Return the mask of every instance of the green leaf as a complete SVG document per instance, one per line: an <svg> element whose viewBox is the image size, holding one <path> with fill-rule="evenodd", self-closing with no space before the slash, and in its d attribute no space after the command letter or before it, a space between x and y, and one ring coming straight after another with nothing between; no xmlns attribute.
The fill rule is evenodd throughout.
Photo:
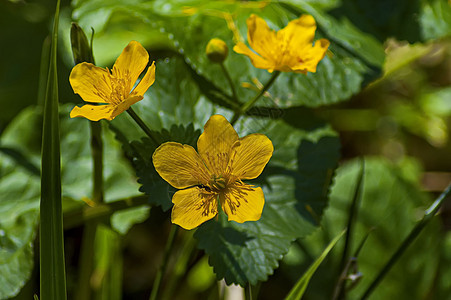
<svg viewBox="0 0 451 300"><path fill-rule="evenodd" d="M127 139L121 132L119 128L112 126L112 128L116 133L117 138L124 144L127 154L133 162L136 173L139 178L138 182L142 185L140 190L150 196L149 203L159 205L166 211L173 206L171 200L173 194L176 190L167 184L159 175L154 168L152 160L152 154L159 145L165 142L172 141L190 145L196 147L197 140L200 134L200 130L194 130L192 123L186 127L173 125L169 131L164 129L160 132L154 130L154 134L157 138L159 143L157 145L148 138L143 138L139 141L134 141L130 143Z"/></svg>
<svg viewBox="0 0 451 300"><path fill-rule="evenodd" d="M284 145L277 143L277 139L272 139L277 149L269 164L258 180L264 183L263 188L265 196L265 205L262 217L259 221L240 224L227 221L225 216L220 216L218 221L212 220L200 226L195 235L199 242L199 247L205 250L210 257L209 262L213 266L218 278L224 278L228 284L235 283L244 285L248 282L252 284L266 280L268 275L278 266L278 260L287 252L290 245L294 239L308 235L318 226L322 212L327 203L328 186L338 159L338 154L339 143L337 138L325 135L313 142L304 137L300 140L295 137L300 133L289 134L294 129L279 123L273 127L279 137L290 142ZM290 144L298 144L297 155L285 149L290 149ZM284 162L285 167L278 165L283 156L291 156L292 161L288 160ZM275 132L263 132L271 139ZM298 167L294 170L288 166L298 162Z"/></svg>
<svg viewBox="0 0 451 300"><path fill-rule="evenodd" d="M302 298L311 278L322 262L326 257L330 251L335 245L343 235L345 231L341 233L333 239L321 254L303 275L292 289L285 299L286 300L293 300L297 299L298 300Z"/></svg>
<svg viewBox="0 0 451 300"><path fill-rule="evenodd" d="M219 65L212 64L205 55L205 48L209 40L216 37L223 39L229 47L229 56L225 63L237 88L238 97L244 102L253 96L254 91L240 87L243 82L251 83L255 79L264 83L271 75L265 70L255 69L247 57L233 52L233 36L223 13L233 14L235 24L242 37L246 36L247 29L246 20L253 12L266 19L273 29L283 28L291 20L297 18L301 11L295 6L304 7L300 5L282 6L276 2L265 5L244 5L222 1L207 3L200 1L155 1L154 5L135 4L128 9L128 13L119 20L111 19L109 25L114 27L123 21L130 25L138 18L167 34L172 41L172 45L167 45L167 50L177 49L194 71L191 74L210 101L229 107L225 99L230 100L231 91ZM270 92L275 98L262 98L257 105L272 107L287 107L295 105L303 105L313 107L330 104L346 100L379 75L385 57L382 44L373 37L359 30L347 20L339 21L328 15L319 4L318 8L312 5L312 11L307 11L317 18L319 28L317 34L317 38L324 37L332 39L331 54L319 63L317 72L306 75L287 73L277 80ZM82 24L90 15L105 9L101 4L96 5L80 2L75 11L83 11L83 14L76 14ZM194 15L183 14L184 7L195 7L196 11ZM107 8L121 10L121 5L110 3Z"/></svg>
<svg viewBox="0 0 451 300"><path fill-rule="evenodd" d="M397 164L375 157L366 157L365 162L365 182L361 196L361 204L354 230L354 247L349 251L353 254L357 247L357 243L365 238L370 230L373 229L357 257L358 270L363 276L353 290L347 291L347 295L351 299L360 297L373 278L372 274L377 274L381 268L414 226L426 208L432 203L427 195L421 189L418 181L420 173L412 166L415 162L410 159ZM393 268L384 280L384 287L375 290L371 298L378 299L414 299L425 297L434 289L434 275L437 271L441 258L438 254L442 238L440 223L435 219L418 237ZM332 189L329 206L323 218L323 231L319 231L306 239L304 243L310 250L324 247L323 239L338 234L347 222L349 204L355 191L355 186L360 170L360 160L354 160L344 164L338 169ZM321 266L316 277L322 279L317 281L313 280L310 284L313 298L330 298L332 291L324 286L334 287L336 276L330 277L330 270L337 270L339 259L328 261L327 265Z"/></svg>
<svg viewBox="0 0 451 300"><path fill-rule="evenodd" d="M303 105L313 107L330 104L345 100L357 92L372 79L378 77L384 58L383 46L373 38L353 28L345 31L347 35L342 35L342 40L332 41L331 50L332 54L319 63L317 72L306 75L290 73L284 73L275 83L269 92L274 95L275 99L262 99L257 103L262 106L273 106L286 107L296 105ZM232 33L227 27L226 19L213 15L200 13L193 16L182 18L167 18L161 24L174 38L175 42L194 69L201 75L210 79L217 86L223 87L227 94L231 94L225 86L225 79L219 67L211 64L205 56L205 47L208 40L214 37L219 37L227 42L229 49L233 48ZM298 12L294 14L287 10L283 9L277 4L270 4L262 10L241 9L236 6L233 13L237 13L236 25L240 30L242 36L246 36L247 26L245 22L250 13L256 13L270 23L274 29L281 29L292 19L296 18ZM229 57L225 63L237 87L243 82L251 83L254 78L266 83L270 75L266 70L255 69L247 57L230 51ZM238 88L238 95L242 102L248 99L253 95L253 90ZM360 47L354 51L349 49L348 45L351 35L354 45L358 40ZM322 26L328 26L319 24L320 28L317 38L324 36ZM183 25L184 31L176 30ZM335 35L326 35L327 39ZM228 11L224 7L222 11Z"/></svg>
<svg viewBox="0 0 451 300"><path fill-rule="evenodd" d="M348 29L355 28L364 33L368 36L372 36L381 42L393 37L399 40L406 40L411 43L449 36L451 32L450 25L451 9L446 0L400 0L395 2L388 0L383 0L372 3L367 1L349 0L345 1L335 0L325 1L297 0L284 0L283 3L289 3L298 7L301 9L310 13L316 17L326 11L332 18L325 17L330 21L323 29L331 33L333 32L338 33L337 38L341 39ZM353 37L349 34L346 42L360 44L361 35L357 35L355 41L347 40ZM363 52L371 53L370 44L361 44Z"/></svg>
<svg viewBox="0 0 451 300"><path fill-rule="evenodd" d="M239 120L235 126L240 137L252 133L264 133L273 141L275 150L269 164L259 178L251 182L263 187L266 203L261 220L242 224L227 221L221 216L218 221L213 220L200 226L195 234L201 248L210 256L209 261L219 278L225 278L227 283L252 284L265 279L278 266L278 262L288 249L294 239L310 234L318 226L323 210L327 204L328 189L339 157L339 141L334 132L322 123L313 121L304 123L294 111L286 115L287 121L255 117L246 117ZM214 107L201 96L193 80L184 76L189 72L178 58L172 58L167 62L159 63L159 80L149 90L144 100L135 104L134 109L150 127L158 130L162 127L172 129L159 131L161 142L169 140L195 145L200 131L193 129L202 127L212 114L219 113L231 119L232 111ZM128 136L135 136L134 127L127 115L117 117L112 123L117 131L117 136L123 143L126 151L132 157L142 188L149 196L149 202L161 205L164 210L171 208L171 198L175 190L158 176L153 167L151 157L156 146L147 138L131 142ZM182 92L177 84L168 90L166 85L177 76L183 79L182 89L188 93ZM303 125L308 125L308 130L300 129Z"/></svg>
<svg viewBox="0 0 451 300"><path fill-rule="evenodd" d="M31 242L23 246L15 255L6 263L0 263L0 273L6 275L8 276L0 276L0 299L8 299L18 294L21 288L25 283L28 279L33 269L33 247Z"/></svg>
<svg viewBox="0 0 451 300"><path fill-rule="evenodd" d="M67 299L64 251L63 222L62 211L60 149L60 138L58 108L57 48L59 13L60 1L57 1L56 11L54 21L52 37L52 43L46 93L44 101L43 128L42 132L41 189L40 216L40 295L42 299L57 300Z"/></svg>
<svg viewBox="0 0 451 300"><path fill-rule="evenodd" d="M2 134L2 147L16 153L20 153L20 164L10 153L0 152L0 192L2 196L0 200L0 268L8 269L14 281L10 281L7 285L0 284L0 295L14 296L24 284L30 275L33 267L33 252L31 247L36 231L39 213L39 202L40 180L35 171L40 163L40 141L42 125L42 109L34 107L29 107L21 112L9 125ZM72 202L79 203L75 206L63 206L64 211L76 209L81 205L85 205L82 199L91 197L91 169L92 164L89 143L89 123L85 118L69 119L69 112L73 105L60 106L61 144L61 178L63 186L63 199ZM119 145L110 131L105 131L104 137L105 153L105 183L106 201L110 202L139 195L138 184L132 168L124 158ZM112 225L118 231L124 233L131 225L141 221L147 217L148 211L145 206L127 210L125 216L118 212L112 217Z"/></svg>
<svg viewBox="0 0 451 300"><path fill-rule="evenodd" d="M92 198L92 182L91 177L92 163L89 142L89 122L81 118L69 119L69 112L73 105L65 105L60 107L62 167L63 198L80 202L83 198ZM105 152L104 182L105 188L105 201L109 202L140 195L136 178L128 161L124 159L120 146L110 131L105 130L103 137ZM37 137L41 136L41 126L42 113L39 108L30 107L20 113L2 134L2 143L5 148L11 149L22 154L23 158L28 164L39 165L40 150L38 146L40 143ZM135 215L138 219L142 218L144 211L140 214ZM120 224L119 227L128 226L127 224ZM130 225L135 222L129 220Z"/></svg>
<svg viewBox="0 0 451 300"><path fill-rule="evenodd" d="M35 230L38 223L39 211L39 190L40 190L38 178L30 178L28 173L23 170L13 168L13 162L8 157L4 158L0 157L1 176L0 177L0 192L2 196L0 200L0 274L8 274L8 276L0 276L0 299L4 299L15 296L24 285L31 274L34 265L33 254L33 242L36 234Z"/></svg>
<svg viewBox="0 0 451 300"><path fill-rule="evenodd" d="M408 236L405 237L402 242L386 263L381 269L375 278L371 283L363 294L361 299L367 299L388 273L399 260L401 256L402 256L428 224L436 217L437 212L441 209L443 204L449 197L451 193L451 184L439 196L430 207L425 210L424 215L421 220L419 220L411 230Z"/></svg>
<svg viewBox="0 0 451 300"><path fill-rule="evenodd" d="M423 38L427 40L447 37L451 36L451 6L448 1L444 0L424 0L423 3L422 12L419 19L422 26L421 31Z"/></svg>

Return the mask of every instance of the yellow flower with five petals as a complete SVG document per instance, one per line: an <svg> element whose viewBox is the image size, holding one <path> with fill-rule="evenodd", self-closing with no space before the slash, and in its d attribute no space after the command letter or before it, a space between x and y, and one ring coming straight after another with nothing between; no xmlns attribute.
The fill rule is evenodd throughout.
<svg viewBox="0 0 451 300"><path fill-rule="evenodd" d="M312 47L312 43L316 29L316 24L314 18L309 15L303 15L299 18L288 23L286 27L276 32L270 29L265 21L256 15L252 14L247 20L248 30L248 40L249 44L253 50L247 47L244 43L240 42L232 48L237 53L246 55L250 58L252 63L256 68L265 69L272 73L273 71L292 72L299 73L316 72L316 68L319 61L323 59L330 43L327 39L318 39Z"/></svg>
<svg viewBox="0 0 451 300"><path fill-rule="evenodd" d="M204 131L200 136L197 143L198 152L191 146L173 142L164 143L156 149L153 155L153 163L156 170L164 180L179 190L173 196L172 222L188 230L192 229L217 215L218 211L218 201L230 220L241 223L260 219L264 204L264 195L262 189L242 182L242 180L254 179L259 176L271 157L274 149L271 141L264 134L253 134L240 138L230 123L222 115L213 115L204 126Z"/></svg>
<svg viewBox="0 0 451 300"><path fill-rule="evenodd" d="M131 41L126 47L116 61L112 69L98 67L90 63L85 62L78 64L72 69L69 80L72 87L75 93L80 95L85 102L95 103L97 104L86 104L81 107L76 106L70 113L70 117L84 117L92 121L97 121L101 119L112 120L118 115L126 110L133 104L143 99L143 95L147 90L155 81L155 64L153 62L139 83L133 88L139 76L148 64L149 56L146 50L139 42Z"/></svg>

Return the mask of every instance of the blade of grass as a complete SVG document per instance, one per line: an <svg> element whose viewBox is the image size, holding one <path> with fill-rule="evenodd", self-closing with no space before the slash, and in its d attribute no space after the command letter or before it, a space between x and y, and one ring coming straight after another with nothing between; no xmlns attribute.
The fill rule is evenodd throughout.
<svg viewBox="0 0 451 300"><path fill-rule="evenodd" d="M365 291L360 299L367 299L393 266L421 232L426 225L430 222L439 210L443 202L450 196L451 192L451 183L446 189L434 202L425 212L424 216L415 226L410 233L404 240L395 252L387 262L384 266L379 273Z"/></svg>
<svg viewBox="0 0 451 300"><path fill-rule="evenodd" d="M177 255L175 259L174 265L171 271L171 276L168 277L168 281L165 285L164 290L160 299L165 300L169 300L174 298L173 294L177 289L180 284L181 279L184 277L187 272L189 263L193 256L195 256L197 250L196 247L196 241L193 237L193 234L190 232L184 232L183 236L182 234L183 240L180 246L177 247L178 251Z"/></svg>
<svg viewBox="0 0 451 300"><path fill-rule="evenodd" d="M162 265L160 267L158 271L155 279L153 285L151 293L149 300L154 300L158 299L158 294L161 286L162 280L165 274L166 269L169 261L169 258L172 252L176 235L177 234L178 226L174 225L171 225L171 230L166 244L165 249Z"/></svg>
<svg viewBox="0 0 451 300"><path fill-rule="evenodd" d="M60 1L57 1L56 10L54 20L49 68L45 99L44 108L42 142L41 200L40 205L40 298L47 300L63 300L67 298L66 291L63 226L61 195L60 152L58 101L57 56L58 25L59 17Z"/></svg>
<svg viewBox="0 0 451 300"><path fill-rule="evenodd" d="M46 94L46 89L48 74L49 67L50 63L51 41L51 37L47 36L44 41L43 44L41 54L40 68L37 98L37 104L43 108L45 99L44 101Z"/></svg>
<svg viewBox="0 0 451 300"><path fill-rule="evenodd" d="M346 299L346 291L345 286L346 282L345 278L347 274L345 273L343 277L343 270L347 269L346 266L348 265L351 258L349 255L350 250L352 247L352 241L355 221L357 217L358 209L363 189L363 182L365 167L365 162L363 158L361 158L360 162L360 168L354 192L353 198L351 204L349 208L349 213L347 225L347 230L345 238L345 243L339 268L340 273L334 291L334 295L332 299Z"/></svg>
<svg viewBox="0 0 451 300"><path fill-rule="evenodd" d="M357 285L362 275L358 270L358 256L360 252L368 238L370 234L374 228L371 228L367 233L360 243L352 257L348 258L347 262L342 271L340 275L337 283L334 290L333 298L334 300L339 294L338 286L339 287L348 291ZM346 285L346 280L351 282L350 286ZM354 273L350 274L350 272L351 271Z"/></svg>
<svg viewBox="0 0 451 300"><path fill-rule="evenodd" d="M322 253L297 282L285 299L286 300L297 300L301 299L309 283L311 278L322 262L326 257L331 250L343 235L346 232L344 231L337 236L333 239Z"/></svg>

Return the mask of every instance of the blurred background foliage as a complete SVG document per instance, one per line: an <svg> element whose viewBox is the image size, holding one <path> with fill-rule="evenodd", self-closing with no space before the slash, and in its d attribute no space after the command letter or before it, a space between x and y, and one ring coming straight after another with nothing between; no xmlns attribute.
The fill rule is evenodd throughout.
<svg viewBox="0 0 451 300"><path fill-rule="evenodd" d="M365 157L363 189L352 250L369 235L359 254L348 297L357 299L436 196L451 182L450 137L451 113L451 6L447 0L381 1L337 0L243 1L162 1L76 0L62 2L58 69L61 109L63 162L62 171L66 233L66 252L69 293L76 293L79 249L83 232L80 211L90 192L90 156L88 143L81 143L80 133L87 133L87 120L68 120L68 112L79 100L68 84L69 72L73 65L69 36L70 21L77 21L87 34L94 30L94 55L99 66L109 66L130 40L139 40L157 63L157 81L135 109L156 130L168 130L162 137L195 141L198 131L212 113L221 113L230 119L231 113L227 100L228 89L221 74L204 56L204 48L210 38L221 37L232 48L235 39L246 36L245 19L253 12L265 18L272 28L281 28L302 13L312 14L318 22L317 36L332 40L330 54L320 63L317 74L305 76L284 74L250 114L279 118L268 135L287 150L275 154L271 165L296 169L298 140L320 141L334 150L338 145L329 139L338 135L341 145L340 162L330 190L330 200L313 208L322 218L318 227L305 223L301 239L296 235L287 255L272 259L273 267L257 276L256 281L269 274L268 280L255 284L253 291L261 299L277 299L285 296L308 266L346 225L350 202L356 185L361 156ZM38 214L42 83L45 70L54 1L11 1L0 1L0 135L0 298L30 299L37 289L37 255L33 255ZM161 261L165 242L169 231L168 199L162 197L155 203L138 191L134 168L144 191L168 193L167 185L156 184L153 175L138 168L150 162L144 157L133 165L128 158L137 156L120 137L120 131L149 151L156 146L145 142L139 129L123 115L112 123L113 131L105 130L106 166L105 175L107 200L127 208L127 198L133 197L135 207L117 214L107 211L93 212L106 219L113 229L102 228L96 241L95 273L91 280L98 299L147 299L157 269ZM371 299L451 299L451 205L445 203L440 215L428 226L384 280ZM218 283L205 253L214 247L200 237L193 239L191 231L178 236L169 276L164 279L163 299L214 299L225 282ZM336 283L343 244L342 240L315 274L304 299L329 299ZM269 76L266 71L254 69L243 56L225 61L236 86L245 86L239 89L240 98L248 98ZM237 125L240 136L266 127L264 119L250 117ZM269 170L262 176L282 191L280 197L293 197L295 184L285 190ZM335 150L325 154L332 162L321 162L321 155L313 160L321 170L333 165ZM163 209L144 206L149 203L161 205ZM192 128L170 126L191 124ZM303 158L307 165L311 157Z"/></svg>

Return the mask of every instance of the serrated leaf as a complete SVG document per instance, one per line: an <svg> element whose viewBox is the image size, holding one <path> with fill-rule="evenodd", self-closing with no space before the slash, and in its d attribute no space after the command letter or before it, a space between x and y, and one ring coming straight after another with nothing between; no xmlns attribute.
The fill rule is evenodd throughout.
<svg viewBox="0 0 451 300"><path fill-rule="evenodd" d="M306 136L299 139L300 134L288 126L278 125L273 127L282 139L298 144L298 155L293 157L287 157L286 167L278 166L277 155L291 155L285 151L281 153L275 153L274 162L270 162L258 180L264 183L265 205L262 217L259 221L240 224L226 221L224 216L219 218L219 222L212 220L200 226L194 235L199 241L199 247L205 250L210 257L210 263L214 268L218 278L224 278L228 284L234 283L244 285L248 282L255 284L259 281L265 281L274 268L278 267L278 262L287 251L291 243L294 239L308 235L318 226L322 212L327 204L328 187L339 156L339 143L337 137L324 136L315 141L305 140ZM299 167L295 170L289 167L290 163L290 158L298 161ZM281 149L287 149L288 145L279 145ZM273 133L262 131L270 137Z"/></svg>
<svg viewBox="0 0 451 300"><path fill-rule="evenodd" d="M275 96L274 100L259 100L259 105L272 107L276 106L283 107L302 105L313 107L330 104L345 100L357 92L372 79L376 78L380 72L384 57L382 45L369 36L354 29L349 29L347 40L333 43L331 47L332 54L319 63L317 72L306 75L285 73L277 80L269 92ZM219 66L212 65L205 56L205 46L209 39L216 37L222 38L228 44L229 49L233 49L232 33L227 26L226 20L219 16L200 13L189 17L165 20L162 26L173 35L175 42L196 72L212 80L216 86L221 86L226 93L231 94ZM246 82L251 83L255 78L264 83L269 77L268 71L254 68L248 58L230 51L229 57L225 63L235 83L239 98L246 102L253 95L253 91L240 87L241 83ZM264 10L241 9L237 6L233 12L237 16L235 22L240 31L242 36L246 36L247 26L245 22L247 17L252 13L257 13L278 29L284 27L289 20L296 18L295 14L281 8L276 4L270 4ZM354 44L359 36L359 46L355 52L344 46L352 40ZM176 30L181 27L185 28L183 32ZM322 36L320 32L317 36Z"/></svg>
<svg viewBox="0 0 451 300"><path fill-rule="evenodd" d="M172 205L171 199L176 190L170 186L159 176L154 167L152 160L152 155L157 147L164 142L172 141L190 145L196 147L197 140L200 134L200 130L195 130L191 123L188 127L172 125L170 131L163 129L161 132L153 131L159 143L156 144L148 138L143 138L139 141L133 141L129 143L125 136L121 132L119 128L113 127L116 132L118 137L124 145L128 155L132 161L138 177L138 182L142 185L140 190L150 196L149 203L161 206L164 211L168 210Z"/></svg>
<svg viewBox="0 0 451 300"><path fill-rule="evenodd" d="M207 252L218 278L225 278L228 283L238 283L243 285L247 282L255 283L265 279L278 266L278 262L288 250L293 239L310 234L318 225L324 208L327 204L328 189L339 157L339 141L334 132L326 127L323 122L313 119L306 123L299 121L300 111L294 110L286 116L292 126L283 120L255 117L246 117L239 120L235 126L240 137L252 133L264 133L273 141L275 150L269 164L259 178L251 183L262 185L264 190L266 202L261 220L242 224L222 220L207 222L199 228L195 235L199 242L199 246ZM212 106L198 93L195 82L183 76L189 71L179 67L184 65L174 58L159 65L159 80L166 83L177 73L183 80L184 89L189 90L189 94L180 93L176 87L168 90L165 84L158 85L157 80L144 100L136 104L134 108L151 128L159 129L161 125L172 130L159 130L160 142L170 140L190 144L195 147L199 133L184 141L190 135L185 133L177 135L172 133L177 128L186 128L187 124L192 124L193 128L201 128L212 114L219 113L231 119L231 111ZM154 170L151 157L156 147L148 138L130 142L126 134L135 129L129 118L117 118L112 123L118 132L127 152L131 154L142 188L149 196L151 202L162 205L163 209L169 209L174 188L162 180ZM159 113L164 102L170 102L177 110L164 109L164 113ZM307 124L308 131L300 129ZM186 125L174 127L173 123Z"/></svg>
<svg viewBox="0 0 451 300"><path fill-rule="evenodd" d="M127 20L131 22L137 17L166 33L173 43L168 49L178 49L192 69L194 78L201 87L205 87L205 80L209 81L210 87L202 91L212 102L229 107L227 103L232 93L220 66L210 63L205 54L205 47L209 40L216 37L223 39L229 47L229 57L225 62L237 89L238 95L242 102L249 100L255 93L251 89L240 87L243 82L251 83L255 79L263 83L271 76L267 71L254 68L247 57L232 52L234 35L229 27L236 26L235 33L245 37L247 29L246 20L252 12L260 15L275 29L283 28L289 21L298 17L301 11L283 6L277 3L251 4L245 5L223 1L216 1L209 3L198 1L156 1L151 5L134 5L128 11L135 11L133 18L123 17L120 22ZM317 39L324 36L332 40L331 54L319 64L317 73L307 75L286 73L277 81L269 92L276 96L274 100L263 98L257 103L261 106L278 107L287 107L295 105L303 105L314 107L330 104L345 100L357 92L369 82L379 76L384 57L383 45L373 37L359 30L348 21L331 23L334 19L327 14L320 3L316 8L313 4L306 6L315 8L308 12L318 19ZM99 5L93 6L81 2L77 9L88 15L103 8ZM194 14L184 13L184 9L194 8ZM233 16L234 26L230 21L227 16ZM83 22L83 14L79 14L80 22Z"/></svg>

